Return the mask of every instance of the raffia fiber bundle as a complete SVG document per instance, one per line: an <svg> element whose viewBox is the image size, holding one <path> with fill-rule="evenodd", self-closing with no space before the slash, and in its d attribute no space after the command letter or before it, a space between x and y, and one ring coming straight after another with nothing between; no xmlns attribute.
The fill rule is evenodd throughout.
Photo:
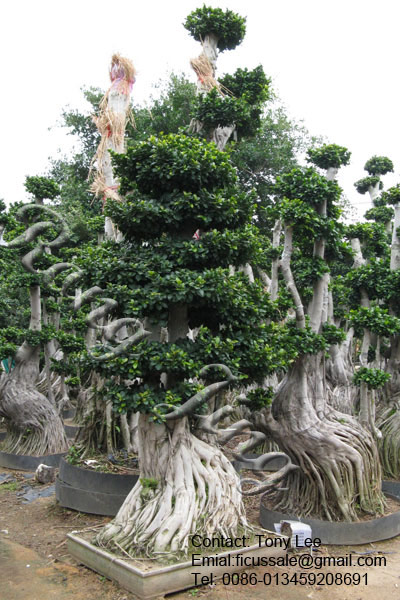
<svg viewBox="0 0 400 600"><path fill-rule="evenodd" d="M92 118L101 136L100 142L93 160L89 177L91 176L95 164L97 173L90 189L98 197L103 196L103 205L107 198L122 200L117 192L118 186L114 185L107 185L105 173L105 166L109 158L107 153L109 149L120 153L124 152L124 141L126 124L129 117L134 125L134 120L129 103L129 97L135 80L136 72L132 62L118 54L113 54L111 61L110 74L111 85L104 96L99 105L99 115ZM126 107L125 111L116 112L112 107L119 95L120 99L116 106ZM121 100L121 94L126 95L126 100ZM115 100L110 102L111 98Z"/></svg>
<svg viewBox="0 0 400 600"><path fill-rule="evenodd" d="M209 91L214 88L217 88L222 94L221 86L215 78L213 68L210 62L203 52L198 57L190 60L190 64L197 76L203 88Z"/></svg>

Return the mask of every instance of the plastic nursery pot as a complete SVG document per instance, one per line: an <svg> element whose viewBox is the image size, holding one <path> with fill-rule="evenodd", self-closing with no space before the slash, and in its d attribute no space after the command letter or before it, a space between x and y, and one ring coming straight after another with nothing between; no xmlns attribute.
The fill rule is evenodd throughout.
<svg viewBox="0 0 400 600"><path fill-rule="evenodd" d="M127 496L138 480L138 475L123 475L90 470L69 464L66 460L62 459L58 476L56 480L56 497L61 506L82 512L107 516L115 516Z"/></svg>
<svg viewBox="0 0 400 600"><path fill-rule="evenodd" d="M22 455L0 452L0 467L5 467L11 469L29 471L35 471L40 464L44 464L48 466L58 467L61 459L66 454L64 453L41 456Z"/></svg>
<svg viewBox="0 0 400 600"><path fill-rule="evenodd" d="M262 527L274 531L274 524L278 523L282 520L298 520L311 526L312 533L312 537L321 539L322 544L343 545L352 545L369 543L389 539L400 534L400 510L389 515L368 521L352 522L332 522L309 518L301 518L296 515L289 515L268 509L263 503L263 499L261 497L260 508L260 522ZM387 497L400 500L400 482L386 481L382 481L382 489Z"/></svg>

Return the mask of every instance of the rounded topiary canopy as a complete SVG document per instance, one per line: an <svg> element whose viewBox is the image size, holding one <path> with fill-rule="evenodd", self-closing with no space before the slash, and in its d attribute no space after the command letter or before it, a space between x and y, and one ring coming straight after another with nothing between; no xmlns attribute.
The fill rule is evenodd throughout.
<svg viewBox="0 0 400 600"><path fill-rule="evenodd" d="M371 176L384 175L389 172L393 172L394 168L393 162L389 158L382 156L374 156L368 160L365 165L364 168Z"/></svg>
<svg viewBox="0 0 400 600"><path fill-rule="evenodd" d="M345 148L334 144L330 144L328 145L324 145L319 148L313 149L309 149L307 153L309 162L311 162L318 167L324 169L335 168L339 168L348 164L350 160L351 152Z"/></svg>
<svg viewBox="0 0 400 600"><path fill-rule="evenodd" d="M380 181L380 180L379 176L371 176L358 180L357 182L353 183L357 190L360 194L364 194L369 191L369 189L374 187L375 185L379 183L379 189L383 189L383 185Z"/></svg>
<svg viewBox="0 0 400 600"><path fill-rule="evenodd" d="M60 193L60 189L57 183L52 179L47 177L37 176L27 176L25 182L25 189L30 193L36 198L40 200L47 199L53 199L57 197Z"/></svg>
<svg viewBox="0 0 400 600"><path fill-rule="evenodd" d="M400 186L398 183L397 185L390 188L384 192L382 194L382 198L385 202L386 204L395 205L399 203L400 203Z"/></svg>
<svg viewBox="0 0 400 600"><path fill-rule="evenodd" d="M218 40L217 46L220 51L229 50L233 49L241 43L244 37L246 29L245 24L246 19L230 10L223 11L219 8L206 7L204 4L203 7L197 9L188 15L184 23L184 27L189 31L196 41L202 41L207 34L214 34Z"/></svg>
<svg viewBox="0 0 400 600"><path fill-rule="evenodd" d="M177 134L161 135L157 137L153 136L127 149L125 154L112 153L113 161L120 178L120 191L122 195L136 188L142 193L157 195L175 191L197 192L199 188L227 187L236 181L235 170L228 160L227 155L219 151L214 145L205 143L200 140L183 135Z"/></svg>

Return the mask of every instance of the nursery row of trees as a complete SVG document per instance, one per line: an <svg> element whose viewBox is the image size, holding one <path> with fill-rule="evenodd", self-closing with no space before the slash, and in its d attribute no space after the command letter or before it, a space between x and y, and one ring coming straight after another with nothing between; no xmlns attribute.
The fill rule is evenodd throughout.
<svg viewBox="0 0 400 600"><path fill-rule="evenodd" d="M102 126L76 111L65 111L64 122L81 141L81 150L71 158L53 161L47 177L28 177L25 185L34 202L0 209L6 246L0 246L1 356L9 360L0 381L0 413L9 432L2 449L23 454L46 454L68 449L59 413L66 404L76 405L82 427L74 447L83 455L97 449L111 453L118 447L138 450L141 477L113 522L98 535L97 543L129 552L187 550L192 533L233 535L247 526L238 477L221 449L221 442L246 429L261 432L257 439L287 454L288 463L280 476L264 480L261 488L280 511L335 520L356 520L362 513L382 514L385 502L380 489L382 474L400 477L399 417L400 307L398 299L400 264L400 185L384 191L382 177L394 168L389 158L374 156L364 165L368 175L356 183L357 192L370 194L373 205L364 222L348 226L342 218L343 200L336 173L350 162L350 152L341 146L316 143L275 104L271 84L261 66L216 79L217 52L233 49L245 35L245 19L233 13L204 7L190 14L184 26L202 45L202 54L191 62L198 79L197 86L175 74L149 107L134 107L135 124L117 121L125 135L126 152L110 152L118 190L106 183L94 198L87 176L99 168L99 142L113 136L117 118ZM117 56L113 62L111 91L103 102L97 89L84 92L95 111L110 109L112 93L127 96L133 78ZM117 234L103 237L105 215ZM211 429L204 431L205 417L217 410ZM231 415L231 425L218 429L217 420ZM307 166L299 166L298 155L307 147Z"/></svg>

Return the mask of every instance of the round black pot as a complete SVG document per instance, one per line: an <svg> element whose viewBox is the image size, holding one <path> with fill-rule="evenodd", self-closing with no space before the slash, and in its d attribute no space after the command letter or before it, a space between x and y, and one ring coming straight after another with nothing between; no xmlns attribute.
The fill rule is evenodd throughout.
<svg viewBox="0 0 400 600"><path fill-rule="evenodd" d="M332 522L286 514L268 509L260 499L260 522L263 527L271 531L275 531L274 524L284 520L300 521L309 525L312 530L312 537L320 538L323 544L340 545L348 545L369 543L389 539L400 534L400 511L373 520L356 522ZM400 500L400 482L383 480L382 485L382 490L387 496ZM279 458L268 463L268 470L275 471L284 466L286 460ZM242 469L252 470L252 466L235 459L232 463L237 472ZM245 458L257 458L256 454L247 454Z"/></svg>
<svg viewBox="0 0 400 600"><path fill-rule="evenodd" d="M44 464L48 466L58 467L61 459L66 454L64 453L42 456L20 455L0 452L0 467L5 467L11 469L29 471L35 471L40 464Z"/></svg>
<svg viewBox="0 0 400 600"><path fill-rule="evenodd" d="M93 471L72 465L62 458L58 476L56 480L56 497L61 506L83 512L108 516L115 516L127 496L138 480L138 475L120 475Z"/></svg>
<svg viewBox="0 0 400 600"><path fill-rule="evenodd" d="M266 529L273 531L275 530L274 525L282 520L289 520L300 521L307 524L311 527L313 538L319 538L323 544L342 545L349 545L362 544L385 540L396 536L400 534L400 510L389 515L368 521L352 522L332 522L286 514L271 510L266 507L261 498L260 509L260 524ZM400 500L400 482L396 482L382 481L382 489L387 496Z"/></svg>

